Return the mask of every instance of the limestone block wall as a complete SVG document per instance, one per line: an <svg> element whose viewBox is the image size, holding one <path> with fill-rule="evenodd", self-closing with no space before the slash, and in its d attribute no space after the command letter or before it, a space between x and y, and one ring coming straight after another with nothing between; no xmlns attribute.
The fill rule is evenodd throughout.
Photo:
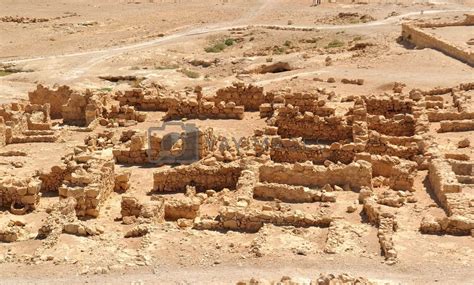
<svg viewBox="0 0 474 285"><path fill-rule="evenodd" d="M472 66L474 66L474 52L464 48L458 46L443 39L439 38L434 34L428 32L428 31L409 23L403 23L402 26L402 37L412 43L421 48L432 48L442 52L452 57L467 63ZM430 25L425 23L424 27L433 27ZM438 27L442 27L442 25L437 25Z"/></svg>
<svg viewBox="0 0 474 285"><path fill-rule="evenodd" d="M459 112L449 111L439 110L437 111L428 111L427 113L429 121L432 122L448 121L455 120L474 120L474 112Z"/></svg>
<svg viewBox="0 0 474 285"><path fill-rule="evenodd" d="M226 102L222 101L217 103L208 101L192 99L176 100L170 105L165 118L168 120L172 120L184 118L193 119L204 119L208 118L217 119L243 119L244 115L244 106L239 106L234 102L230 101Z"/></svg>
<svg viewBox="0 0 474 285"><path fill-rule="evenodd" d="M369 134L369 139L366 145L365 151L369 153L374 154L394 156L405 159L410 160L415 160L423 154L423 141L422 137L415 136L413 137L402 137L388 136L382 135L372 130Z"/></svg>
<svg viewBox="0 0 474 285"><path fill-rule="evenodd" d="M119 90L116 94L115 98L120 102L120 106L133 106L142 111L162 111L166 112L171 104L173 103L173 96L163 94L159 93L156 89L151 89L135 88L123 92Z"/></svg>
<svg viewBox="0 0 474 285"><path fill-rule="evenodd" d="M273 224L277 226L311 227L328 227L333 219L328 216L320 214L311 214L298 211L288 211L284 212L276 211L261 211L260 209L247 207L248 208L223 207L220 212L216 220L201 220L195 221L194 227L198 229L229 230L251 232L257 232L265 224Z"/></svg>
<svg viewBox="0 0 474 285"><path fill-rule="evenodd" d="M196 132L183 132L180 137L180 141L184 142L188 141L193 142L197 141L197 145L183 143L179 149L174 149L173 146L169 146L166 138L156 133L135 133L133 134L126 130L122 135L122 138L127 139L131 135L130 140L122 144L115 146L113 150L113 155L116 161L120 163L131 164L135 164L158 163L160 158L160 154L167 155L177 155L189 153L193 155L196 154L200 160L211 152L215 146L209 142L215 142L215 137L211 129L209 128L203 131L196 128Z"/></svg>
<svg viewBox="0 0 474 285"><path fill-rule="evenodd" d="M414 117L411 115L398 114L387 120L384 116L368 116L367 121L369 130L374 130L382 134L392 136L413 136L415 133L415 126L416 122Z"/></svg>
<svg viewBox="0 0 474 285"><path fill-rule="evenodd" d="M159 154L161 145L161 137L157 136L152 136L148 139L147 133L142 133L134 134L131 138L131 140L123 145L120 145L113 149L113 155L116 161L120 163L131 164L144 164L150 162L150 158L153 159L157 158Z"/></svg>
<svg viewBox="0 0 474 285"><path fill-rule="evenodd" d="M304 186L311 187L323 187L327 184L332 185L337 185L341 187L346 187L348 186L357 191L364 187L371 187L372 171L372 165L366 161L357 161L346 165L340 164L334 164L327 167L313 164L309 162L303 163L287 164L269 163L265 164L260 167L260 181L264 182Z"/></svg>
<svg viewBox="0 0 474 285"><path fill-rule="evenodd" d="M232 162L234 163L218 163L215 165L210 166L199 163L196 163L189 165L178 166L173 168L166 168L160 169L154 172L153 175L154 184L153 191L160 192L183 192L186 188L186 186L194 186L199 191L203 191L211 189L216 190L221 190L224 188L235 189L241 172L242 168L238 163Z"/></svg>
<svg viewBox="0 0 474 285"><path fill-rule="evenodd" d="M271 141L271 149L270 151L271 159L276 162L284 162L293 163L298 162L311 161L315 164L322 164L327 160L334 162L340 162L347 164L353 161L356 153L365 150L365 144L356 144L352 143L348 144L333 143L330 145L305 145L304 142L299 139L282 139L279 137L274 137Z"/></svg>
<svg viewBox="0 0 474 285"><path fill-rule="evenodd" d="M62 106L66 104L73 93L77 93L68 86L60 86L55 89L46 87L40 84L39 84L34 91L28 93L30 103L39 105L50 104L51 108L50 111L52 119L58 119L62 118Z"/></svg>
<svg viewBox="0 0 474 285"><path fill-rule="evenodd" d="M126 105L118 106L120 105L112 105L110 109L111 110L107 112L106 117L108 119L129 120L131 120L139 122L143 122L146 120L147 114L148 113L137 111L136 112L135 107Z"/></svg>
<svg viewBox="0 0 474 285"><path fill-rule="evenodd" d="M154 221L159 223L164 222L165 216L165 206L163 200L152 201L146 202L140 201L136 198L131 196L123 196L121 203L121 213L122 219L125 217L133 217L138 218L153 219Z"/></svg>
<svg viewBox="0 0 474 285"><path fill-rule="evenodd" d="M5 143L8 144L16 143L49 142L53 142L57 140L59 136L58 132L51 130L50 108L49 104L41 105L25 103L12 103L0 105L0 118L3 118L5 123Z"/></svg>
<svg viewBox="0 0 474 285"><path fill-rule="evenodd" d="M14 209L19 206L15 206L14 204L18 204L20 206L24 206L26 210L30 209L34 209L39 201L40 196L41 182L37 177L29 178L31 177L19 177L5 176L0 178L0 207L4 207L10 209L11 207Z"/></svg>
<svg viewBox="0 0 474 285"><path fill-rule="evenodd" d="M414 101L409 99L402 99L395 97L381 97L383 98L375 97L364 97L365 104L367 109L367 113L371 115L381 115L387 118L390 118L397 114L412 114L413 112Z"/></svg>
<svg viewBox="0 0 474 285"><path fill-rule="evenodd" d="M454 172L451 166L447 160L439 159L433 159L430 165L429 170L429 178L430 184L432 189L439 201L443 206L448 213L448 215L452 214L447 202L446 193L460 193L462 190L462 186L458 181Z"/></svg>
<svg viewBox="0 0 474 285"><path fill-rule="evenodd" d="M27 120L27 125L29 130L50 130L51 128L50 108L50 104L47 103L43 105L31 104L25 105L25 113Z"/></svg>
<svg viewBox="0 0 474 285"><path fill-rule="evenodd" d="M474 208L471 201L472 197L469 193L472 189L460 182L458 177L456 171L460 174L466 174L470 172L471 176L474 165L470 162L463 163L441 159L433 159L429 167L429 179L431 188L447 214L447 218L441 221L439 225L441 231L453 234L470 235L474 227Z"/></svg>
<svg viewBox="0 0 474 285"><path fill-rule="evenodd" d="M215 96L209 100L217 104L221 102L233 102L239 106L244 106L246 111L259 111L259 106L265 103L271 102L273 98L271 94L265 94L262 87L251 85L247 85L243 83L239 83L235 82L232 86L230 86L217 90Z"/></svg>
<svg viewBox="0 0 474 285"><path fill-rule="evenodd" d="M100 116L103 104L98 96L93 94L90 90L86 90L85 94L76 93L72 93L67 103L62 106L61 112L63 120L65 124L83 126L87 126Z"/></svg>
<svg viewBox="0 0 474 285"><path fill-rule="evenodd" d="M193 219L199 216L199 212L201 204L201 200L196 197L188 197L186 196L184 197L167 199L165 202L165 219L175 221L182 218L187 219Z"/></svg>
<svg viewBox="0 0 474 285"><path fill-rule="evenodd" d="M315 190L302 186L297 186L284 184L272 183L258 183L254 188L253 193L254 198L262 199L267 200L272 200L277 199L284 202L295 203L309 203L322 201L325 202L335 202L335 196L319 190Z"/></svg>
<svg viewBox="0 0 474 285"><path fill-rule="evenodd" d="M61 164L52 167L49 171L45 171L39 174L39 178L42 182L41 192L58 192L59 187L61 186L66 175L70 175L74 169L66 164Z"/></svg>
<svg viewBox="0 0 474 285"><path fill-rule="evenodd" d="M414 187L414 183L417 170L417 164L414 162L387 155L373 155L366 153L361 153L356 155L356 160L364 160L370 162L372 165L372 176L375 177L380 176L388 178L389 186L391 189L398 190L411 191L415 191Z"/></svg>
<svg viewBox="0 0 474 285"><path fill-rule="evenodd" d="M299 108L300 112L304 113L305 112L310 112L317 116L326 117L335 115L335 108L330 107L326 106L326 101L318 98L318 94L306 93L288 93L283 95L285 104L294 106Z"/></svg>
<svg viewBox="0 0 474 285"><path fill-rule="evenodd" d="M440 133L449 132L459 132L470 131L474 130L474 119L470 120L461 120L445 121L441 121L440 123L440 127L437 131Z"/></svg>
<svg viewBox="0 0 474 285"><path fill-rule="evenodd" d="M353 135L352 126L346 118L334 116L330 117L321 117L308 112L300 113L298 107L287 106L279 109L276 115L274 124L278 129L278 135L284 138L302 137L304 139L324 141L334 142L345 141L352 141Z"/></svg>
<svg viewBox="0 0 474 285"><path fill-rule="evenodd" d="M91 157L86 162L78 161L78 165L72 173L65 176L63 183L58 189L60 198L64 199L72 197L77 201L76 210L76 216L84 216L97 217L103 203L109 196L113 192L115 183L114 162L112 158L97 158Z"/></svg>

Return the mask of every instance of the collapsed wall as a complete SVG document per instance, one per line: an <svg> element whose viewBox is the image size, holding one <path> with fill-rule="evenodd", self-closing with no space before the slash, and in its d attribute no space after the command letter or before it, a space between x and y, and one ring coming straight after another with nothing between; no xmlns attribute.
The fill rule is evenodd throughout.
<svg viewBox="0 0 474 285"><path fill-rule="evenodd" d="M356 155L356 160L364 160L370 162L372 165L372 176L375 177L380 176L388 178L388 186L392 189L397 190L414 191L414 185L417 168L417 164L414 162L387 155L373 155L366 153L360 153Z"/></svg>
<svg viewBox="0 0 474 285"><path fill-rule="evenodd" d="M371 187L372 171L372 167L370 163L365 161L356 161L347 165L337 164L332 164L328 166L314 165L311 162L290 164L267 163L260 167L260 181L265 182L321 188L328 184L335 185L345 188L349 187L357 191L364 187Z"/></svg>
<svg viewBox="0 0 474 285"><path fill-rule="evenodd" d="M15 214L22 214L29 210L35 209L40 197L41 181L36 177L12 177L5 176L0 178L0 207L8 208L10 210Z"/></svg>
<svg viewBox="0 0 474 285"><path fill-rule="evenodd" d="M73 93L77 93L69 87L65 85L57 87L56 89L49 88L39 84L34 91L28 93L30 103L39 105L50 104L51 108L51 119L58 119L62 118L62 106L66 104Z"/></svg>
<svg viewBox="0 0 474 285"><path fill-rule="evenodd" d="M320 190L316 190L312 189L302 186L297 186L284 184L272 183L257 183L253 190L253 197L258 199L269 200L277 200L290 203L301 203L324 202L336 202L335 196L331 193Z"/></svg>
<svg viewBox="0 0 474 285"><path fill-rule="evenodd" d="M66 159L76 164L72 172L65 175L62 185L58 189L60 198L65 199L71 197L76 200L76 216L83 216L97 217L104 202L114 190L115 183L114 164L111 154L103 153L93 154L83 153L83 154L67 158Z"/></svg>
<svg viewBox="0 0 474 285"><path fill-rule="evenodd" d="M131 196L123 196L121 203L121 215L123 220L130 217L138 218L151 219L153 222L158 223L164 222L165 214L165 206L163 200L144 202L140 201L136 198Z"/></svg>
<svg viewBox="0 0 474 285"><path fill-rule="evenodd" d="M250 232L257 232L266 224L272 224L278 226L311 227L328 227L333 219L333 218L323 214L314 214L304 213L300 211L263 211L259 209L249 207L245 208L231 207L223 207L220 211L218 216L215 220L205 219L196 219L193 227L197 229L220 230L228 230Z"/></svg>

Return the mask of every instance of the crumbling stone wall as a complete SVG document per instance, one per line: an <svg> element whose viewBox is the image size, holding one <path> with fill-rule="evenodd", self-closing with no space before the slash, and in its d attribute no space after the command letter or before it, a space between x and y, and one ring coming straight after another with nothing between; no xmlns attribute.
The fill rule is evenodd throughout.
<svg viewBox="0 0 474 285"><path fill-rule="evenodd" d="M284 184L272 183L258 183L253 190L253 194L254 198L262 199L267 200L272 200L277 199L284 202L295 203L329 202L335 202L335 197L332 193L326 192L319 190L315 190L302 186L297 186Z"/></svg>
<svg viewBox="0 0 474 285"><path fill-rule="evenodd" d="M72 167L65 164L62 164L51 167L50 171L45 171L39 174L39 178L42 182L41 192L58 192L59 187L61 186L66 175L70 175L73 170Z"/></svg>
<svg viewBox="0 0 474 285"><path fill-rule="evenodd" d="M135 110L135 107L126 105L120 106L117 104L112 104L104 114L101 114L105 116L104 120L105 124L101 122L102 125L106 125L112 121L128 121L145 122L147 115L147 113L138 111Z"/></svg>
<svg viewBox="0 0 474 285"><path fill-rule="evenodd" d="M274 124L278 129L278 134L284 138L301 137L304 139L335 142L344 141L352 141L353 135L352 127L346 118L334 116L330 117L320 117L309 112L303 114L299 112L299 108L289 105L279 109L276 115Z"/></svg>
<svg viewBox="0 0 474 285"><path fill-rule="evenodd" d="M72 93L67 103L62 106L61 113L64 123L70 125L87 126L97 119L101 114L101 109L103 105L98 95L87 89L83 94L76 92Z"/></svg>
<svg viewBox="0 0 474 285"><path fill-rule="evenodd" d="M216 91L216 95L209 100L217 104L221 102L234 102L238 106L243 106L246 111L259 111L259 106L265 103L268 103L272 101L272 94L265 94L262 87L251 85L247 85L243 83L238 82L234 82L232 86L225 87Z"/></svg>
<svg viewBox="0 0 474 285"><path fill-rule="evenodd" d="M0 207L8 208L13 211L17 210L22 211L23 214L25 210L35 209L40 197L39 193L41 188L41 181L36 177L22 177L8 176L0 177Z"/></svg>
<svg viewBox="0 0 474 285"><path fill-rule="evenodd" d="M388 178L388 186L392 189L396 190L415 191L414 186L415 177L417 169L417 164L414 162L387 155L371 155L367 153L360 153L356 155L356 160L364 160L370 162L372 165L372 176L375 177L380 176Z"/></svg>
<svg viewBox="0 0 474 285"><path fill-rule="evenodd" d="M383 116L387 118L391 118L395 115L400 114L412 114L415 103L413 100L407 99L401 99L393 96L387 97L376 97L373 96L369 97L363 97L367 110L367 114L374 115Z"/></svg>
<svg viewBox="0 0 474 285"><path fill-rule="evenodd" d="M310 112L318 116L324 117L335 116L335 108L328 107L325 100L319 98L319 93L298 93L287 92L282 95L281 94L284 105L290 105L294 107L298 107L299 111L302 113L306 112ZM278 98L277 96L273 102L278 102ZM278 108L276 104L274 108Z"/></svg>
<svg viewBox="0 0 474 285"><path fill-rule="evenodd" d="M165 219L168 220L175 221L179 219L194 219L199 216L201 203L200 199L194 196L190 197L188 195L184 197L166 199L165 204Z"/></svg>
<svg viewBox="0 0 474 285"><path fill-rule="evenodd" d="M151 88L144 89L142 88L134 88L134 89L123 91L125 92L119 91L116 93L115 98L120 102L120 106L135 106L138 110L147 111L162 111L166 112L170 106L174 103L173 96L160 93L157 89Z"/></svg>
<svg viewBox="0 0 474 285"><path fill-rule="evenodd" d="M25 103L13 103L0 105L0 118L3 118L5 125L5 144L21 143L44 142L53 142L57 140L59 136L58 132L51 130L50 108L49 104L40 105Z"/></svg>
<svg viewBox="0 0 474 285"><path fill-rule="evenodd" d="M84 216L97 217L103 203L109 196L113 192L115 183L114 162L111 156L105 155L95 156L86 153L79 156L71 157L65 160L75 161L76 166L73 172L65 176L62 184L59 188L59 196L64 199L72 196L77 202L76 211L76 216Z"/></svg>
<svg viewBox="0 0 474 285"><path fill-rule="evenodd" d="M410 115L396 114L391 119L387 119L382 116L368 116L367 121L369 130L374 130L382 134L392 136L413 136L415 133L415 121L414 116Z"/></svg>
<svg viewBox="0 0 474 285"><path fill-rule="evenodd" d="M155 222L158 223L164 222L165 214L165 206L163 200L157 200L148 202L144 202L140 201L136 198L131 196L123 196L121 203L121 213L122 219L129 217L151 219Z"/></svg>
<svg viewBox="0 0 474 285"><path fill-rule="evenodd" d="M186 188L186 186L194 186L199 191L203 191L211 189L216 190L220 190L224 188L235 189L241 172L243 168L236 162L231 163L217 163L214 165L209 166L201 163L196 163L186 166L179 166L172 168L166 168L160 169L154 172L153 175L154 184L153 191L162 192L183 192Z"/></svg>
<svg viewBox="0 0 474 285"><path fill-rule="evenodd" d="M386 259L388 264L392 264L396 263L398 254L394 246L393 236L398 227L394 214L390 212L385 210L384 206L378 205L373 196L370 196L362 200L364 211L370 223L372 223L378 227L378 232L377 234L382 252Z"/></svg>
<svg viewBox="0 0 474 285"><path fill-rule="evenodd" d="M437 233L447 233L461 235L470 235L474 227L474 207L472 206L471 197L469 193L470 189L468 185L464 185L460 180L457 173L461 175L466 174L472 178L474 166L471 162L460 162L436 158L432 160L429 169L429 179L431 188L439 201L446 212L448 217L437 222L422 224L422 229L427 232L437 231Z"/></svg>
<svg viewBox="0 0 474 285"><path fill-rule="evenodd" d="M190 98L190 99L179 100L175 99L173 103L170 105L165 117L167 120L171 120L184 118L193 119L205 119L209 118L216 119L243 119L244 115L244 106L239 106L234 102L230 101L226 102L222 101L217 103L203 100Z"/></svg>
<svg viewBox="0 0 474 285"><path fill-rule="evenodd" d="M456 120L450 121L441 121L440 123L440 127L438 130L439 133L450 132L459 132L470 131L474 130L474 119L470 120L464 120L460 121Z"/></svg>
<svg viewBox="0 0 474 285"><path fill-rule="evenodd" d="M78 93L66 85L60 86L55 89L46 87L40 84L39 84L34 91L28 93L30 103L39 105L50 104L51 108L50 111L52 119L58 119L62 118L62 106L66 104L73 93Z"/></svg>
<svg viewBox="0 0 474 285"><path fill-rule="evenodd" d="M372 167L370 163L365 161L357 161L346 165L338 164L334 164L327 166L314 165L310 162L290 164L285 164L269 163L265 164L260 167L260 182L266 182L313 187L323 187L327 184L332 185L337 185L346 188L347 186L355 190L358 190L365 186L371 187L372 171Z"/></svg>
<svg viewBox="0 0 474 285"><path fill-rule="evenodd" d="M245 208L231 207L223 207L215 220L201 219L195 221L194 228L198 229L219 230L229 230L249 232L256 232L266 224L272 224L278 226L311 227L328 227L333 219L327 215L319 214L311 214L298 211L263 211L259 209L250 207Z"/></svg>
<svg viewBox="0 0 474 285"><path fill-rule="evenodd" d="M286 162L291 163L309 161L313 162L315 164L322 164L327 160L334 162L340 162L347 164L353 161L356 153L364 150L365 148L364 144L356 144L352 143L348 144L341 144L336 142L329 145L307 145L300 139L283 139L279 137L274 137L271 141L271 152L270 150L271 159L276 162Z"/></svg>
<svg viewBox="0 0 474 285"><path fill-rule="evenodd" d="M372 154L395 156L401 158L409 160L415 160L423 154L423 141L422 137L402 137L388 136L382 135L372 130L369 134L369 139L367 142L365 151Z"/></svg>

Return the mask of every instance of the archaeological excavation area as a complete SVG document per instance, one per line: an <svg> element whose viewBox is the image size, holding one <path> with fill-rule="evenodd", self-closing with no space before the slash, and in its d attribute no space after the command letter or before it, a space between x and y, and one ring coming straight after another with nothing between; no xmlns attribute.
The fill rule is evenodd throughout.
<svg viewBox="0 0 474 285"><path fill-rule="evenodd" d="M255 86L236 83L205 97L199 88L182 93L145 88L136 88L117 93L74 90L67 86L50 88L40 85L28 94L29 100L1 105L0 131L2 160L0 186L3 225L0 232L0 240L10 247L2 262L68 263L54 253L63 249L61 243L79 243L82 247L108 245L125 252L131 245L145 250L162 241L162 235L187 233L199 239L212 239L214 234L231 236L232 243L217 238L215 250L222 250L222 242L230 252L246 251L253 258L261 258L281 246L272 239L290 235L303 236L294 241L286 241L296 256L310 255L316 249L327 257L349 254L367 256L388 266L397 266L417 242L403 237L422 239L449 236L458 237L468 242L474 235L474 164L471 157L474 128L474 83L429 90L397 90L389 95L349 97L343 108L332 104L324 91L297 93L286 91L274 93ZM237 120L246 128L246 118L258 115L261 125L238 139L215 133L212 127L187 128L194 116L200 120ZM31 250L30 254L18 254L15 245L22 245ZM150 116L162 118L160 129L149 122ZM148 257L136 264L147 266L153 257ZM178 132L166 131L167 125L181 128ZM457 136L448 147L444 140ZM174 161L160 160L168 156L175 157ZM239 242L240 236L248 241L248 245ZM118 252L107 252L114 258Z"/></svg>
<svg viewBox="0 0 474 285"><path fill-rule="evenodd" d="M8 1L0 5L0 48L0 284L306 284L471 284L474 279L474 55L474 4L467 1L362 1L244 0L76 1L47 0L43 2Z"/></svg>

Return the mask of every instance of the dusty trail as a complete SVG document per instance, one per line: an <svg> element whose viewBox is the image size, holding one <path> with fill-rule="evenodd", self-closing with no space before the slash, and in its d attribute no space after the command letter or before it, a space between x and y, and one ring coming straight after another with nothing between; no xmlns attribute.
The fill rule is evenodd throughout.
<svg viewBox="0 0 474 285"><path fill-rule="evenodd" d="M271 0L267 0L257 11L246 17L237 21L230 25L218 26L223 24L216 24L206 27L201 27L185 31L178 32L164 37L152 40L119 47L113 47L101 50L89 51L67 54L51 56L43 56L31 58L4 61L1 63L24 63L42 60L56 59L77 57L90 55L98 57L93 58L85 65L74 72L80 74L88 68L102 61L126 52L151 47L183 38L200 35L215 33L235 28L260 27L268 28L269 27L275 27L288 28L288 25L282 25L262 24L254 25L234 24L240 22L247 21L257 16L263 9L267 8ZM360 24L338 25L321 25L299 26L290 26L296 29L317 29L323 30L354 29L381 26L396 23L406 17L412 16L421 14L419 12L411 12L381 20ZM438 14L454 12L473 12L474 9L454 9L450 10L431 10L422 12L426 15Z"/></svg>

